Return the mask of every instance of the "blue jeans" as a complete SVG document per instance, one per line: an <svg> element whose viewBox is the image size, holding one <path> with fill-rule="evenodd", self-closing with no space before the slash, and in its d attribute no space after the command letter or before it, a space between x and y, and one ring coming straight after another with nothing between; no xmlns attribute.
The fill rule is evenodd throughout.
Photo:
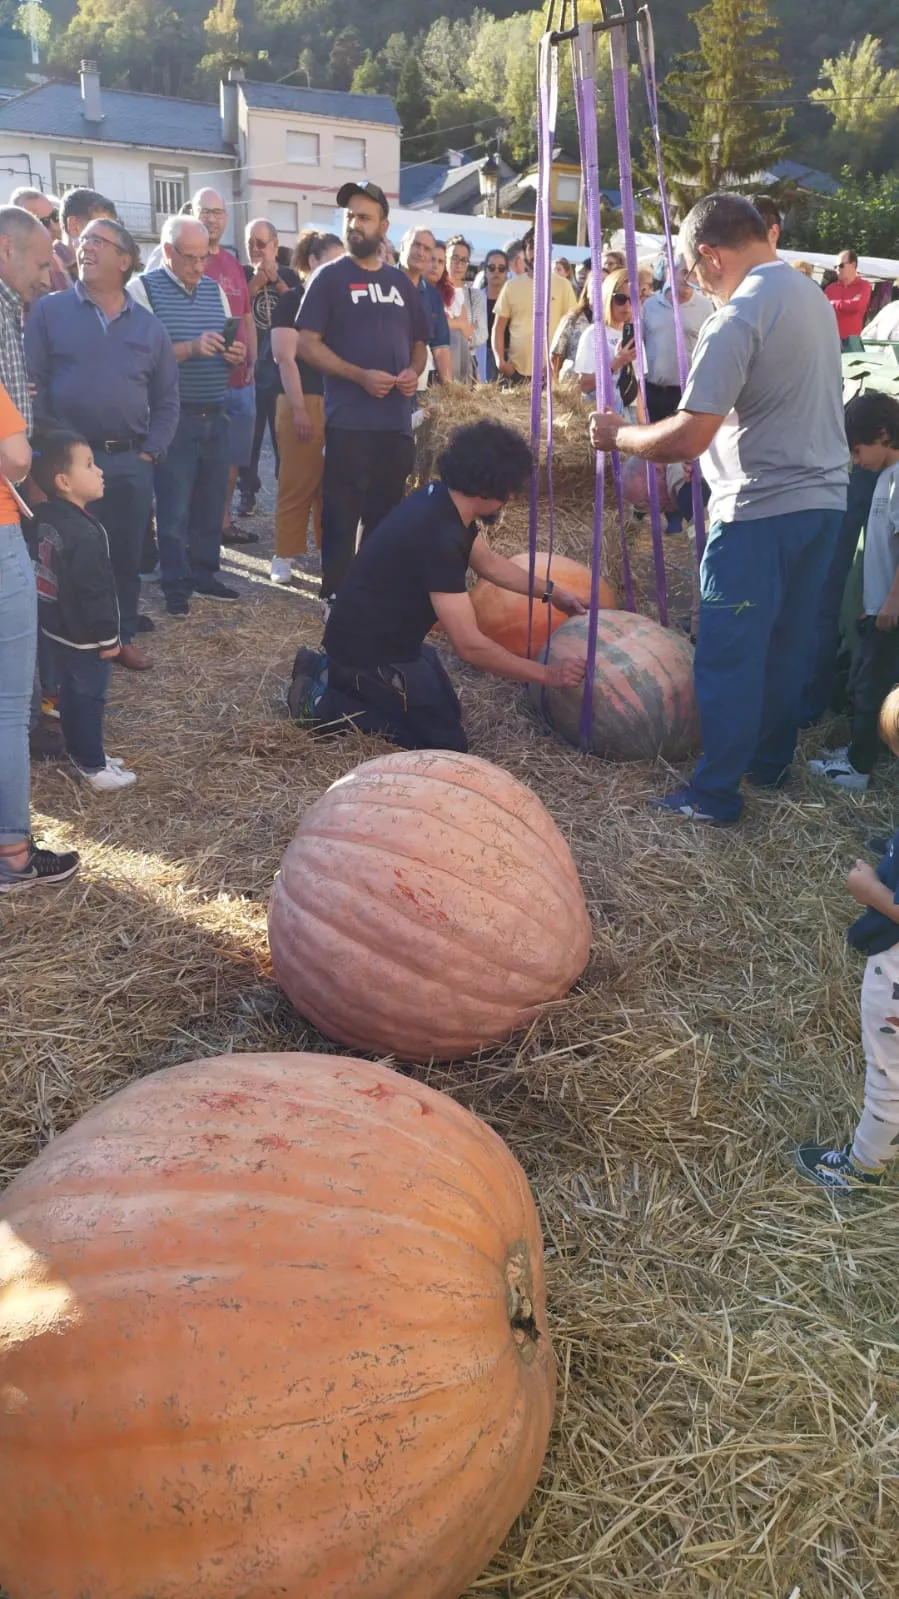
<svg viewBox="0 0 899 1599"><path fill-rule="evenodd" d="M30 835L29 715L35 667L37 630L37 603L34 571L20 526L16 523L0 525L0 844L10 845L22 842Z"/></svg>
<svg viewBox="0 0 899 1599"><path fill-rule="evenodd" d="M856 552L862 528L867 522L878 474L860 467L853 467L849 481L847 508L842 522L834 556L822 595L814 635L812 656L801 711L801 725L812 725L829 710L834 690L836 663L840 648L840 623L844 592Z"/></svg>
<svg viewBox="0 0 899 1599"><path fill-rule="evenodd" d="M229 388L226 401L226 411L229 427L229 466L245 469L251 464L256 416L256 398L254 385L250 384L239 388Z"/></svg>
<svg viewBox="0 0 899 1599"><path fill-rule="evenodd" d="M62 730L68 752L78 766L89 773L104 769L106 761L103 739L103 722L111 665L110 659L101 659L97 650L80 649L52 640L59 690L59 707Z"/></svg>
<svg viewBox="0 0 899 1599"><path fill-rule="evenodd" d="M142 459L137 451L110 454L98 449L94 458L104 473L105 485L103 498L89 509L106 529L120 612L120 636L123 643L130 643L135 638L140 592L140 570L144 533L152 508L153 486L153 467L151 462Z"/></svg>
<svg viewBox="0 0 899 1599"><path fill-rule="evenodd" d="M154 469L157 509L157 538L162 588L167 596L188 598L191 592L208 590L219 571L221 543L229 473L229 420L223 410L202 415L182 410L175 436L164 460Z"/></svg>
<svg viewBox="0 0 899 1599"><path fill-rule="evenodd" d="M794 755L802 700L822 592L831 567L844 512L820 510L794 513L751 521L712 524L702 563L700 620L695 663L695 684L701 719L703 750L688 791L719 821L736 821L744 807L739 785L744 773L761 786L775 786L782 780Z"/></svg>

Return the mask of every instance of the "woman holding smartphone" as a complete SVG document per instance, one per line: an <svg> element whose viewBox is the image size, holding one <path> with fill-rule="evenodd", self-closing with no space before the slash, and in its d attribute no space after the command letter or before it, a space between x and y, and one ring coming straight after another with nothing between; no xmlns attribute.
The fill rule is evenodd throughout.
<svg viewBox="0 0 899 1599"><path fill-rule="evenodd" d="M634 364L636 357L632 299L626 270L617 270L607 275L602 284L602 308L613 378L612 405L629 421L645 422L646 418L638 390ZM596 390L594 331L591 326L581 335L573 370L579 375L582 394L593 396Z"/></svg>

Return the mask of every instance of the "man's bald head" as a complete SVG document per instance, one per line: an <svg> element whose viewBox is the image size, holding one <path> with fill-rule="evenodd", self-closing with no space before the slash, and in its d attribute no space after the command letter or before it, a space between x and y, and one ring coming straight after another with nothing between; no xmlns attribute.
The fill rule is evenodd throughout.
<svg viewBox="0 0 899 1599"><path fill-rule="evenodd" d="M202 188L193 195L191 202L192 215L204 225L208 233L210 245L215 249L227 226L228 214L225 200L220 192L212 188Z"/></svg>

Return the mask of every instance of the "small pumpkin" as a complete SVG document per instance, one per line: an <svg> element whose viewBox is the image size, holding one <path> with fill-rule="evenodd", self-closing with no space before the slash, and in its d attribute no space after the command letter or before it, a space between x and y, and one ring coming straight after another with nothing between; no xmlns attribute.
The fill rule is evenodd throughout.
<svg viewBox="0 0 899 1599"><path fill-rule="evenodd" d="M163 1070L129 1085L62 1134L12 1183L0 1203L0 1492L0 1584L15 1599L401 1599L457 1599L486 1564L526 1502L540 1472L553 1412L555 1372L546 1324L540 1230L525 1175L499 1137L453 1100L379 1065L335 1056L272 1054L221 1057Z"/></svg>
<svg viewBox="0 0 899 1599"><path fill-rule="evenodd" d="M693 680L693 651L681 633L663 627L645 616L620 611L599 612L593 680L591 749L597 755L616 760L683 760L699 743L699 719ZM579 742L583 688L533 688L530 697L560 736L575 745ZM588 616L571 618L554 634L550 647L550 661L569 659L587 662Z"/></svg>
<svg viewBox="0 0 899 1599"><path fill-rule="evenodd" d="M480 578L470 593L480 629L489 638L514 654L523 657L528 656L528 598L500 588ZM535 577L535 601L533 608L531 658L541 657L551 634L567 619L564 613L540 601L546 581L548 554L540 551L536 556ZM573 594L589 607L591 591L591 571L586 565L554 553L549 573L556 586ZM615 608L617 599L614 588L602 577L600 581L599 604L605 608ZM529 552L523 552L512 557L513 564L525 571L529 571Z"/></svg>
<svg viewBox="0 0 899 1599"><path fill-rule="evenodd" d="M622 489L625 502L638 510L645 511L649 510L648 463L640 458L631 456L622 463ZM676 511L676 503L669 492L665 467L656 465L654 469L658 488L659 506L662 513L672 513Z"/></svg>
<svg viewBox="0 0 899 1599"><path fill-rule="evenodd" d="M534 1020L543 1005L566 994L587 963L591 924L569 847L537 796L507 772L475 756L430 750L402 751L363 763L337 782L305 813L275 881L269 911L270 946L275 976L296 1009L326 1035L348 1046L409 1061L457 1058L505 1038Z"/></svg>

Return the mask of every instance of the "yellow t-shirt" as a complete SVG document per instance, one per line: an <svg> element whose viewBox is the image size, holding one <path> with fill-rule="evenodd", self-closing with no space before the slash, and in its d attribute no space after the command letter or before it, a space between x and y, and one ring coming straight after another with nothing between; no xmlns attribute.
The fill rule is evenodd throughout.
<svg viewBox="0 0 899 1599"><path fill-rule="evenodd" d="M527 273L507 280L496 302L495 318L508 317L509 359L517 372L525 376L531 376L533 368L533 307L534 289L533 278ZM561 321L576 305L576 297L570 282L559 274L552 272L549 336L550 344Z"/></svg>

